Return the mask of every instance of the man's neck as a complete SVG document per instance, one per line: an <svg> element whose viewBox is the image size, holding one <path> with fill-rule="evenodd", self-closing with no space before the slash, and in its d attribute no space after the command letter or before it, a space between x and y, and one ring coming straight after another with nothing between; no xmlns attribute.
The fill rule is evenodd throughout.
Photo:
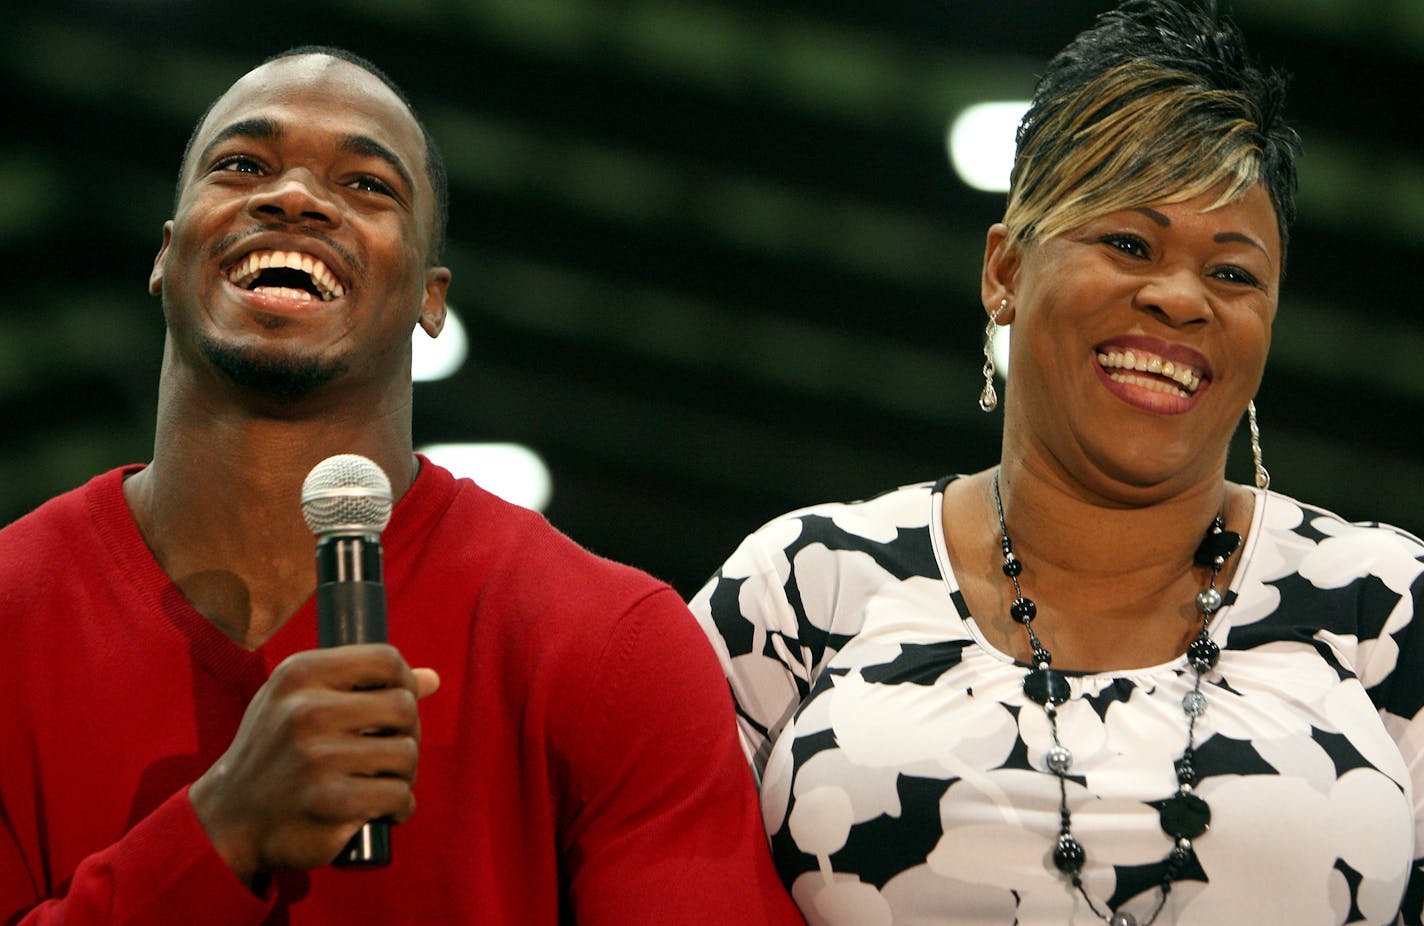
<svg viewBox="0 0 1424 926"><path fill-rule="evenodd" d="M125 496L140 531L159 564L199 611L238 644L254 649L276 632L310 595L315 587L314 540L301 515L300 488L307 474L321 460L338 453L359 453L385 470L398 499L414 481L416 465L411 448L408 406L388 416L346 422L331 416L274 420L235 414L161 414L153 464L125 480Z"/></svg>

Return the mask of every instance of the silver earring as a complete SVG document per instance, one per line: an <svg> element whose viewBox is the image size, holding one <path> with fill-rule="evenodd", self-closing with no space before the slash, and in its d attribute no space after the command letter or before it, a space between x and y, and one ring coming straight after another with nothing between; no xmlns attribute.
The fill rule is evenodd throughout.
<svg viewBox="0 0 1424 926"><path fill-rule="evenodd" d="M1257 413L1253 400L1248 400L1247 413L1251 447L1253 459L1255 484L1258 489L1265 490L1270 486L1270 475L1263 464Z"/></svg>
<svg viewBox="0 0 1424 926"><path fill-rule="evenodd" d="M991 310L985 331L985 341L983 351L985 360L982 371L985 382L979 398L979 406L982 412L991 413L997 408L998 398L994 385L995 367L993 359L995 331L999 314L1007 308L1008 300L1003 298L998 306Z"/></svg>

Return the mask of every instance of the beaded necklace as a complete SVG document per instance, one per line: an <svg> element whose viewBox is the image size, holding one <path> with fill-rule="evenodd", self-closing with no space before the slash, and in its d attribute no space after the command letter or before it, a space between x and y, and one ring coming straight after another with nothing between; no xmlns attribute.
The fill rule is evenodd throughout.
<svg viewBox="0 0 1424 926"><path fill-rule="evenodd" d="M1202 622L1197 636L1186 651L1194 676L1193 688L1181 701L1187 724L1186 747L1174 764L1178 785L1175 794L1161 802L1159 824L1174 843L1164 860L1158 903L1144 926L1153 925L1165 904L1174 882L1194 856L1192 840L1204 833L1211 822L1208 803L1193 792L1197 779L1194 766L1195 722L1206 711L1207 701L1201 689L1203 674L1216 665L1221 651L1208 632L1210 619L1223 603L1216 585L1222 567L1239 545L1241 535L1224 529L1224 517L1216 516L1194 555L1194 564L1210 569L1209 582L1194 599ZM1053 743L1045 758L1048 767L1058 779L1060 798L1060 827L1053 853L1054 866L1067 877L1095 915L1111 926L1137 926L1137 919L1130 913L1110 909L1105 914L1086 892L1081 876L1087 854L1073 834L1067 798L1067 776L1073 761L1072 753L1060 743L1056 707L1068 700L1070 689L1063 673L1051 667L1051 654L1045 649L1031 625L1036 614L1036 603L1023 595L1019 581L1023 563L1015 557L1005 523L997 472L993 484L1003 555L1002 571L1012 582L1015 594L1009 613L1026 630L1033 664L1022 685L1028 698L1044 707Z"/></svg>

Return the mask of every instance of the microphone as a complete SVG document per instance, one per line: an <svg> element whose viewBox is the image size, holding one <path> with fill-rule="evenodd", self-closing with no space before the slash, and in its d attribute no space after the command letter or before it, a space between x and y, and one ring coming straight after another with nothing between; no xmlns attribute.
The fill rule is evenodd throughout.
<svg viewBox="0 0 1424 926"><path fill-rule="evenodd" d="M377 464L357 454L339 454L318 462L303 482L301 499L303 517L317 539L316 558L318 583L316 593L319 645L325 647L386 641L386 599L382 581L380 535L389 520L393 502L389 479ZM380 819L366 822L331 863L336 866L361 869L380 867L390 863L390 820Z"/></svg>

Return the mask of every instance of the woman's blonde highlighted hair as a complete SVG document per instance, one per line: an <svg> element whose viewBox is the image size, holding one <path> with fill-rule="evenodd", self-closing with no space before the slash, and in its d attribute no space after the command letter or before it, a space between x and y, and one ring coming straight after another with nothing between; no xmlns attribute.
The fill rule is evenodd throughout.
<svg viewBox="0 0 1424 926"><path fill-rule="evenodd" d="M1031 107L1021 123L1006 213L1010 248L1060 233L1108 212L1191 199L1218 190L1212 209L1230 202L1258 182L1266 189L1276 213L1284 253L1294 209L1298 136L1280 118L1286 80L1280 73L1259 70L1247 59L1244 40L1235 26L1176 0L1132 0L1104 15L1053 59L1038 84Z"/></svg>

